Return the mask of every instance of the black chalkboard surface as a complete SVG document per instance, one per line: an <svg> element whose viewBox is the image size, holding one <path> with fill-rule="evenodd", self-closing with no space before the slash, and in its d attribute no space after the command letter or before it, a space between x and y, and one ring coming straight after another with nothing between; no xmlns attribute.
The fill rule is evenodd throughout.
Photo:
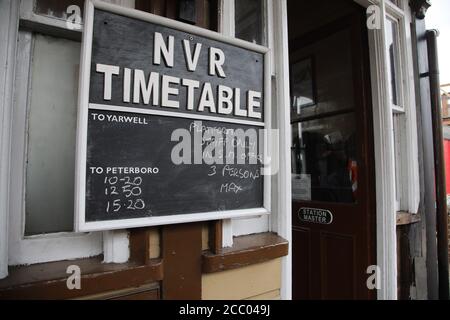
<svg viewBox="0 0 450 320"><path fill-rule="evenodd" d="M266 178L262 175L263 136L261 132L266 122L265 114L267 95L264 85L268 78L265 66L268 49L259 46L231 40L209 31L204 32L191 26L160 19L131 10L118 14L108 4L96 2L86 11L81 72L80 118L82 125L79 142L79 157L77 181L77 231L116 229L168 223L163 217L183 217L182 222L242 216L248 211L258 209L265 213ZM207 214L200 219L185 217Z"/></svg>
<svg viewBox="0 0 450 320"><path fill-rule="evenodd" d="M181 128L190 132L193 140L195 130L203 130L189 119L154 116L148 116L102 111L89 111L90 121L88 131L89 136L87 158L86 221L108 220L220 211L263 207L263 178L260 171L261 164L245 164L225 165L190 164L175 165L171 159L172 151L177 142L171 142L171 136L174 131ZM107 117L138 117L137 124L93 121L93 113L98 118L101 113ZM224 128L224 124L217 122L202 123L208 128ZM243 129L243 125L225 124L226 129ZM128 168L127 173L120 173L120 169ZM94 168L101 168L102 173L98 174ZM131 173L129 169L138 169ZM244 126L245 131L250 128Z"/></svg>

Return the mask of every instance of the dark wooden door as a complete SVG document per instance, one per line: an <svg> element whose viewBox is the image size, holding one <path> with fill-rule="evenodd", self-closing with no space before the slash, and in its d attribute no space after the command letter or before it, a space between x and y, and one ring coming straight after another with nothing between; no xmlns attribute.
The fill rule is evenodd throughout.
<svg viewBox="0 0 450 320"><path fill-rule="evenodd" d="M368 290L366 283L368 276L365 272L369 266L375 264L375 220L373 143L367 33L364 10L356 6L352 13L303 36L290 43L291 88L292 160L292 201L293 299L368 299L376 297L376 293Z"/></svg>

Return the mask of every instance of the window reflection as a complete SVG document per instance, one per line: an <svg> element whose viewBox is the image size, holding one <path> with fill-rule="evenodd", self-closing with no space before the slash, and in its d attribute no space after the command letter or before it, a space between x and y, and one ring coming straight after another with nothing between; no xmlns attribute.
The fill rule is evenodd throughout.
<svg viewBox="0 0 450 320"><path fill-rule="evenodd" d="M292 144L293 196L294 200L334 202L339 203L350 203L355 202L357 189L357 160L355 119L353 112L337 116L296 123L292 124Z"/></svg>
<svg viewBox="0 0 450 320"><path fill-rule="evenodd" d="M294 120L299 120L305 117L319 116L325 113L350 109L354 107L353 70L352 72L353 61L351 49L351 35L350 31L346 29L333 33L322 40L302 48L295 52L291 53L290 60L291 118ZM293 45L304 42L300 39L293 42Z"/></svg>
<svg viewBox="0 0 450 320"><path fill-rule="evenodd" d="M79 7L81 11L81 17L83 14L84 4L85 0L35 0L34 7L34 11L36 14L43 15L55 18L66 20L70 14L66 13L69 6L75 5Z"/></svg>
<svg viewBox="0 0 450 320"><path fill-rule="evenodd" d="M390 19L386 19L386 40L388 71L388 75L390 83L391 100L392 104L399 106L398 91L398 79L397 72L398 68L397 64L398 58L398 49L397 45L398 37L398 27L396 23Z"/></svg>

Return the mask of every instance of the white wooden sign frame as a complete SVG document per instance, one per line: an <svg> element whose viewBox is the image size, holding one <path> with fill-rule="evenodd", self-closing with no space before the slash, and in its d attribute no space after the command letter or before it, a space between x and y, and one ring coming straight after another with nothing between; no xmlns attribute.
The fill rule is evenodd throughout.
<svg viewBox="0 0 450 320"><path fill-rule="evenodd" d="M89 109L97 109L101 107L94 104L89 104L89 97L93 32L94 10L97 9L148 22L200 36L259 53L264 54L264 123L257 122L251 123L247 120L226 119L210 116L202 116L202 120L210 120L248 125L250 124L260 126L267 129L264 138L264 159L271 159L271 136L270 131L271 127L271 77L269 48L234 38L228 37L212 31L141 11L127 8L96 0L87 0L85 6L84 27L81 56L78 105L75 192L75 231L81 232L122 229L194 222L266 215L271 213L271 175L264 175L263 207L259 208L174 215L89 222L85 221L86 175L87 143L88 113ZM187 118L192 118L193 115L144 109L113 106L106 107L102 105L103 110L119 111Z"/></svg>

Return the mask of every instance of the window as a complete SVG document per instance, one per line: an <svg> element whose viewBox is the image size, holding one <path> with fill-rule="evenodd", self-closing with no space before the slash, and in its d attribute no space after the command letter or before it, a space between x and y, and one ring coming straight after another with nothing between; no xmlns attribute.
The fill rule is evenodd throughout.
<svg viewBox="0 0 450 320"><path fill-rule="evenodd" d="M102 233L73 233L74 204L75 148L77 113L77 98L81 29L73 28L65 20L72 14L82 13L84 0L66 0L62 1L42 0L22 0L20 8L20 23L17 47L14 106L12 118L13 136L11 161L13 165L10 174L15 178L11 183L11 203L9 233L9 265L29 264L94 256L103 253ZM134 0L109 0L117 4L129 6L134 4ZM129 252L126 245L114 252L125 257L122 251Z"/></svg>
<svg viewBox="0 0 450 320"><path fill-rule="evenodd" d="M64 20L67 20L68 16L71 12L70 10L68 15L68 8L74 5L80 8L80 12L82 17L82 11L84 8L84 4L85 0L35 0L33 11L37 14L47 16L53 18Z"/></svg>
<svg viewBox="0 0 450 320"><path fill-rule="evenodd" d="M295 52L291 53L291 102L292 142L291 146L292 180L292 196L294 200L303 201L314 201L334 203L357 203L358 186L357 171L358 166L357 135L355 116L354 83L351 46L352 40L351 32L347 29L336 31L316 43L305 46Z"/></svg>
<svg viewBox="0 0 450 320"><path fill-rule="evenodd" d="M217 31L218 5L218 0L126 0L129 1L134 1L135 9L170 18L211 30Z"/></svg>
<svg viewBox="0 0 450 320"><path fill-rule="evenodd" d="M414 161L409 160L414 157L413 138L414 125L410 120L414 111L411 104L413 94L408 80L410 68L407 66L412 62L412 58L408 56L409 50L406 45L407 41L407 34L409 25L405 11L408 7L407 1L399 0L395 1L385 1L385 26L384 30L385 40L386 63L385 67L389 98L392 115L393 162L395 173L395 196L396 200L395 207L397 212L401 211L415 213L417 212L415 180L418 173L414 166Z"/></svg>
<svg viewBox="0 0 450 320"><path fill-rule="evenodd" d="M389 80L390 98L393 108L400 110L402 110L399 91L401 90L400 80L399 65L399 31L397 22L387 17L386 22L386 39L387 61L387 71Z"/></svg>
<svg viewBox="0 0 450 320"><path fill-rule="evenodd" d="M25 203L26 207L25 230L25 236L38 234L73 231L75 154L78 73L80 54L80 43L73 41L35 33L33 37L30 94L28 117L28 126Z"/></svg>
<svg viewBox="0 0 450 320"><path fill-rule="evenodd" d="M401 211L402 189L402 174L401 170L402 152L402 147L401 143L402 133L401 127L403 122L403 109L401 101L402 92L400 83L401 81L401 74L399 70L400 62L399 51L400 53L399 42L400 35L397 21L388 16L385 20L385 37L387 73L389 88L389 97L393 114L393 135L395 178L396 211Z"/></svg>
<svg viewBox="0 0 450 320"><path fill-rule="evenodd" d="M235 36L240 39L262 45L266 45L265 26L265 0L247 0L241 1L235 1Z"/></svg>

